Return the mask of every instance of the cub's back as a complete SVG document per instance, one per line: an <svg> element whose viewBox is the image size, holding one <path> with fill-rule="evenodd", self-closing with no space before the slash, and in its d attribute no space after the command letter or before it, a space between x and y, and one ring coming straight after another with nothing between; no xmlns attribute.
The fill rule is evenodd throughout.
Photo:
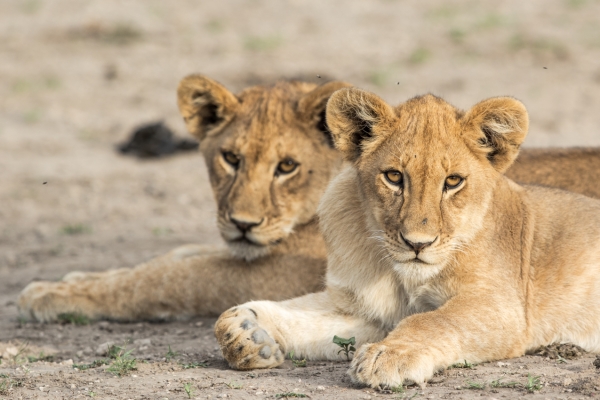
<svg viewBox="0 0 600 400"><path fill-rule="evenodd" d="M505 174L511 179L522 184L540 184L560 188L600 199L600 154L600 148L578 148L560 149L547 148L549 149L523 149L515 162Z"/></svg>
<svg viewBox="0 0 600 400"><path fill-rule="evenodd" d="M567 268L573 272L579 265L578 259L588 258L585 264L589 264L590 252L594 261L600 268L600 200L562 190L532 185L523 185L530 210L533 211L535 228L534 239L533 260L535 267L554 268L560 268L566 264L571 265Z"/></svg>

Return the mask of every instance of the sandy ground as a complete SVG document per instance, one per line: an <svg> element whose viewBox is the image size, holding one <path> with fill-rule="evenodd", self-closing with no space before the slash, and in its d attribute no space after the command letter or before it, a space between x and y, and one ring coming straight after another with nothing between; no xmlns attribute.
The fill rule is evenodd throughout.
<svg viewBox="0 0 600 400"><path fill-rule="evenodd" d="M118 155L113 149L137 125L162 119L181 135L185 133L174 102L176 82L187 73L203 72L237 91L247 85L295 77L318 80L317 75L345 80L376 92L393 103L430 91L465 109L485 97L510 94L524 101L532 115L528 146L600 146L600 2L596 0L502 1L497 2L392 0L354 1L264 0L176 1L3 0L0 4L0 353L0 398L83 398L154 399L275 397L288 392L318 398L498 398L582 398L600 393L600 382L590 354L569 361L532 356L468 368L453 368L439 375L423 390L411 387L404 393L386 394L352 386L345 375L346 363L311 362L303 369L289 361L281 368L269 371L239 372L228 370L217 349L212 332L214 318L164 324L145 323L119 324L100 322L87 325L20 323L14 301L25 284L36 279L57 279L72 270L96 271L134 265L187 242L218 243L212 197L202 158L195 153L152 161L140 161ZM105 358L98 347L109 342L126 347L137 360L137 370L122 378L109 373L106 365L81 371L73 366ZM525 388L528 376L539 377L542 389L529 394ZM517 382L517 387L499 388L492 381Z"/></svg>

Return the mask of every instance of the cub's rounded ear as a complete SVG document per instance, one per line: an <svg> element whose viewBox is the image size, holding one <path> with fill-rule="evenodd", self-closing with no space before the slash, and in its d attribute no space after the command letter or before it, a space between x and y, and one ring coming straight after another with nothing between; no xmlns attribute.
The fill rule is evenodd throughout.
<svg viewBox="0 0 600 400"><path fill-rule="evenodd" d="M331 96L327 104L326 118L327 124L333 135L335 145L342 153L345 159L352 162L356 161L361 157L374 151L387 135L392 132L392 124L396 117L394 109L382 99L374 94L357 88L346 88L337 91Z"/></svg>
<svg viewBox="0 0 600 400"><path fill-rule="evenodd" d="M351 84L341 81L332 81L319 86L302 96L298 102L297 107L298 113L307 121L321 131L330 146L334 148L333 138L330 130L326 122L326 104L332 94L339 89L352 86Z"/></svg>
<svg viewBox="0 0 600 400"><path fill-rule="evenodd" d="M495 169L502 173L507 170L517 157L520 147L524 140L528 131L528 113L523 103L511 97L498 97L485 100L477 104L468 111L463 118L465 131L472 132L471 139L475 151L482 152L487 158Z"/></svg>
<svg viewBox="0 0 600 400"><path fill-rule="evenodd" d="M208 136L216 134L224 128L233 118L239 102L236 96L219 83L202 75L197 74L195 75L189 75L180 81L177 92L179 109L188 130L191 134L201 141Z"/></svg>

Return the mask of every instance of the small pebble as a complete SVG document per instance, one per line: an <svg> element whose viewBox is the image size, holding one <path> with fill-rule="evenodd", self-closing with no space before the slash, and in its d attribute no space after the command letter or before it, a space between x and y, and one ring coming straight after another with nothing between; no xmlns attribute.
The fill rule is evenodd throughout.
<svg viewBox="0 0 600 400"><path fill-rule="evenodd" d="M324 391L325 389L325 387L323 386L317 386L316 390L319 391Z"/></svg>
<svg viewBox="0 0 600 400"><path fill-rule="evenodd" d="M114 345L115 343L112 341L108 341L110 342L106 342L99 345L95 351L96 355L101 356L105 355L108 353L110 346Z"/></svg>

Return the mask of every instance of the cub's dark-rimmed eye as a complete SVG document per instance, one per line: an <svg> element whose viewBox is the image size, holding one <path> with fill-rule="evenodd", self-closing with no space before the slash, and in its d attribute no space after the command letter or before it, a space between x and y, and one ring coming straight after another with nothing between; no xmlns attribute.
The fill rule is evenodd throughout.
<svg viewBox="0 0 600 400"><path fill-rule="evenodd" d="M465 180L461 177L456 175L451 175L453 176L448 176L445 181L445 189L449 190L450 189L454 189L461 185L461 183Z"/></svg>
<svg viewBox="0 0 600 400"><path fill-rule="evenodd" d="M402 173L396 170L390 170L383 173L387 181L391 184L397 186L401 186L402 182Z"/></svg>
<svg viewBox="0 0 600 400"><path fill-rule="evenodd" d="M293 172L297 168L299 164L295 161L292 159L287 158L282 161L277 165L276 174L289 174Z"/></svg>
<svg viewBox="0 0 600 400"><path fill-rule="evenodd" d="M224 160L230 165L236 169L239 165L240 160L238 156L237 156L233 153L228 151L224 151L222 154Z"/></svg>

